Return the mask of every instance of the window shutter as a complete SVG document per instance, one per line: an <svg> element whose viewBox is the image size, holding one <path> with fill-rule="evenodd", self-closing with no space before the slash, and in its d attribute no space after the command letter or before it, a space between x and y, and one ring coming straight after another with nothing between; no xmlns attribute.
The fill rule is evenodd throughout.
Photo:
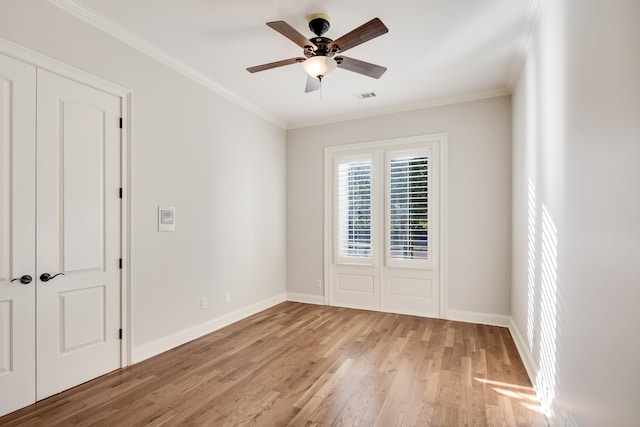
<svg viewBox="0 0 640 427"><path fill-rule="evenodd" d="M358 161L354 162L342 163L338 165L338 201L337 205L338 211L338 235L337 256L344 257L371 258L371 161Z"/></svg>
<svg viewBox="0 0 640 427"><path fill-rule="evenodd" d="M389 205L390 210L389 225L389 251L388 256L392 259L428 259L428 156L410 156L412 157L392 158L389 165Z"/></svg>

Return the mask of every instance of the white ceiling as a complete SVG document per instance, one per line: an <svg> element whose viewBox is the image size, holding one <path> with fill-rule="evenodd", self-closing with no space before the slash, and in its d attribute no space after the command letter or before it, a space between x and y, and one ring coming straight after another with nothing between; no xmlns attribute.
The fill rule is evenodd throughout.
<svg viewBox="0 0 640 427"><path fill-rule="evenodd" d="M426 106L509 93L519 64L531 17L530 0L239 0L69 0L60 2L88 8L127 35L149 51L160 52L165 61L173 61L192 75L198 75L212 87L221 87L223 93L280 124L289 128L410 109ZM378 80L344 70L338 69L323 81L322 98L320 92L304 93L307 76L300 63L252 74L246 71L247 67L303 55L302 49L264 24L269 21L284 20L307 37L312 36L305 18L315 12L327 13L331 19L331 27L325 36L335 39L375 17L379 17L389 29L388 33L349 50L347 56L387 67L388 71ZM376 98L357 99L355 94L376 91Z"/></svg>

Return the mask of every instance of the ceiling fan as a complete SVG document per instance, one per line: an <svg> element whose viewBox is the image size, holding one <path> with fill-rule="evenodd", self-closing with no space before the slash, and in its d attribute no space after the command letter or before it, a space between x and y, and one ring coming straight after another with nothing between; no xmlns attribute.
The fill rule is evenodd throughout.
<svg viewBox="0 0 640 427"><path fill-rule="evenodd" d="M252 73L301 62L308 76L305 92L311 92L319 89L323 78L336 68L340 68L378 79L384 74L387 68L341 55L345 51L388 32L388 29L379 18L375 18L335 40L323 36L330 28L329 17L325 14L316 13L308 16L309 28L317 36L308 39L284 21L269 22L265 24L303 48L304 57L297 57L246 68L248 72Z"/></svg>

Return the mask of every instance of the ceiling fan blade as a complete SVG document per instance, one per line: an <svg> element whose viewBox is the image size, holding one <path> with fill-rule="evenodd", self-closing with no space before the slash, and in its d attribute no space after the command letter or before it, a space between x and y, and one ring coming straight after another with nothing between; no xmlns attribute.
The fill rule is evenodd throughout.
<svg viewBox="0 0 640 427"><path fill-rule="evenodd" d="M339 56L334 58L338 64L337 66L340 68L361 74L377 79L379 78L386 72L387 68L366 62L351 58L343 56Z"/></svg>
<svg viewBox="0 0 640 427"><path fill-rule="evenodd" d="M296 64L294 63L304 62L306 58L299 57L297 58L292 58L284 60L274 62L260 65L247 68L250 73L253 73L270 69L287 65Z"/></svg>
<svg viewBox="0 0 640 427"><path fill-rule="evenodd" d="M328 47L330 51L337 47L339 52L342 52L384 34L388 32L388 29L379 18L375 18L370 21L355 29L330 43Z"/></svg>
<svg viewBox="0 0 640 427"><path fill-rule="evenodd" d="M307 81L305 91L305 93L307 93L315 91L319 89L321 84L319 79L312 77L309 74Z"/></svg>
<svg viewBox="0 0 640 427"><path fill-rule="evenodd" d="M268 26L280 33L304 49L310 46L314 51L319 48L312 42L287 23L284 21L273 21L266 24Z"/></svg>

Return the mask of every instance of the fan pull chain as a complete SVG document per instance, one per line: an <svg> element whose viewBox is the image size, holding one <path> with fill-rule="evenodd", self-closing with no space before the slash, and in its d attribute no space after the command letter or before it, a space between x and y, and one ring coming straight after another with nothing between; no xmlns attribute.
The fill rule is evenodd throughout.
<svg viewBox="0 0 640 427"><path fill-rule="evenodd" d="M322 77L324 76L318 76L319 82L319 88L320 98L322 101L323 97L323 90Z"/></svg>

